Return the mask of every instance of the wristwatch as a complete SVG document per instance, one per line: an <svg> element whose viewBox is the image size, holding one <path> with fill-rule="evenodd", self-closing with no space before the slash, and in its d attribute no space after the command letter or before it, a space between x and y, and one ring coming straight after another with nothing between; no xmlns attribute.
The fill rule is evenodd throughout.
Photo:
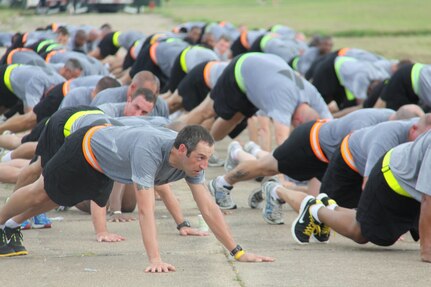
<svg viewBox="0 0 431 287"><path fill-rule="evenodd" d="M191 227L191 225L189 221L188 220L184 220L183 222L177 225L177 230L179 230L184 227Z"/></svg>

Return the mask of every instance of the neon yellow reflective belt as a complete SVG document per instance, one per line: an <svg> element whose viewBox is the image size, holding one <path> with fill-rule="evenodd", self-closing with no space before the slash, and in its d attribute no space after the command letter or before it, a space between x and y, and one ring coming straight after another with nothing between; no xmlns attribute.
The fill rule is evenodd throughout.
<svg viewBox="0 0 431 287"><path fill-rule="evenodd" d="M298 56L294 57L294 58L292 62L292 68L296 71L298 71L298 63L300 58L301 57Z"/></svg>
<svg viewBox="0 0 431 287"><path fill-rule="evenodd" d="M76 120L85 115L94 114L104 114L103 111L99 110L90 110L86 111L80 111L73 114L66 122L64 126L64 136L67 137L70 135L70 132L73 124Z"/></svg>
<svg viewBox="0 0 431 287"><path fill-rule="evenodd" d="M411 75L411 81L414 93L418 96L419 88L418 84L419 80L420 72L425 65L423 64L414 64L412 68Z"/></svg>
<svg viewBox="0 0 431 287"><path fill-rule="evenodd" d="M51 39L47 40L42 41L38 46L37 45L36 52L39 53L40 51L45 45L54 43L55 41Z"/></svg>
<svg viewBox="0 0 431 287"><path fill-rule="evenodd" d="M10 65L6 68L4 76L4 82L6 86L9 90L9 91L14 92L12 86L10 79L11 72L17 67L21 65L19 64L13 64L11 65Z"/></svg>
<svg viewBox="0 0 431 287"><path fill-rule="evenodd" d="M401 187L391 171L389 166L390 162L390 159L393 149L389 150L384 157L381 170L387 183L392 190L398 194L405 197L412 198L412 196Z"/></svg>
<svg viewBox="0 0 431 287"><path fill-rule="evenodd" d="M122 32L116 32L113 34L112 41L114 46L116 47L120 47L119 41L119 37L121 33Z"/></svg>
<svg viewBox="0 0 431 287"><path fill-rule="evenodd" d="M192 47L190 46L186 48L181 52L180 59L180 65L183 71L186 73L188 72L186 61L186 55L189 50L191 50Z"/></svg>
<svg viewBox="0 0 431 287"><path fill-rule="evenodd" d="M267 44L271 39L275 38L275 35L273 34L268 34L263 37L262 38L260 42L260 48L263 52Z"/></svg>
<svg viewBox="0 0 431 287"><path fill-rule="evenodd" d="M48 52L49 52L55 48L60 47L61 49L62 45L57 43L52 43L54 44L51 44L47 47L45 51Z"/></svg>
<svg viewBox="0 0 431 287"><path fill-rule="evenodd" d="M244 81L241 72L241 67L245 59L252 55L256 54L260 54L258 53L249 53L242 55L238 60L235 65L234 72L235 79L240 89L243 93L247 93L246 92Z"/></svg>
<svg viewBox="0 0 431 287"><path fill-rule="evenodd" d="M342 64L348 61L358 61L355 59L350 57L346 57L344 56L342 57L337 57L335 61L335 71L340 84L342 83L342 78L340 72L340 71ZM347 100L351 101L355 99L356 98L354 94L349 90L346 88L345 87L345 91L347 99Z"/></svg>
<svg viewBox="0 0 431 287"><path fill-rule="evenodd" d="M271 32L277 32L280 28L284 27L282 25L278 24L276 25L275 25L271 28Z"/></svg>

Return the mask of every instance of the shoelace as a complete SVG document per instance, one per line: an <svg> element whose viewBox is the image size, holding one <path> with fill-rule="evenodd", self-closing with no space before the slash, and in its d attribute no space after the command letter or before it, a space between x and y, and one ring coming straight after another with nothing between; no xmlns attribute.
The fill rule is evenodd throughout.
<svg viewBox="0 0 431 287"><path fill-rule="evenodd" d="M11 243L12 241L15 242L21 242L23 240L23 236L21 231L19 230L13 232L10 238L11 238Z"/></svg>
<svg viewBox="0 0 431 287"><path fill-rule="evenodd" d="M315 224L311 214L310 214L309 218L310 220L309 224L306 227L303 232L305 235L310 236L313 234L316 229L317 229L317 231L320 235L320 226Z"/></svg>

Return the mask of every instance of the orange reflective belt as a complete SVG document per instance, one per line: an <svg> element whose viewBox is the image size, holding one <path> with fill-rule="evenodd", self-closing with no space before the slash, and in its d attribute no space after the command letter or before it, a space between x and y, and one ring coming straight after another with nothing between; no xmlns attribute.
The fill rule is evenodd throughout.
<svg viewBox="0 0 431 287"><path fill-rule="evenodd" d="M320 129L328 120L318 120L312 127L310 133L310 145L312 149L313 152L318 159L323 162L328 163L329 161L323 152L320 146L319 138L318 137Z"/></svg>
<svg viewBox="0 0 431 287"><path fill-rule="evenodd" d="M209 89L210 88L211 88L210 74L211 68L216 62L217 61L210 61L212 62L208 62L205 66L203 73L205 83Z"/></svg>
<svg viewBox="0 0 431 287"><path fill-rule="evenodd" d="M346 164L354 171L358 173L359 173L358 169L357 169L353 159L353 157L350 151L348 143L348 140L351 134L348 134L343 140L340 147L341 151L341 154Z"/></svg>
<svg viewBox="0 0 431 287"><path fill-rule="evenodd" d="M60 53L64 53L65 50L61 49L63 50L54 50L50 52L46 55L45 60L48 64L49 63L51 59L55 54Z"/></svg>
<svg viewBox="0 0 431 287"><path fill-rule="evenodd" d="M65 82L64 83L62 87L63 96L66 96L70 90L70 85L72 80L72 79Z"/></svg>
<svg viewBox="0 0 431 287"><path fill-rule="evenodd" d="M343 48L339 50L338 55L339 56L345 56L347 53L349 49L350 51L350 48Z"/></svg>
<svg viewBox="0 0 431 287"><path fill-rule="evenodd" d="M159 43L155 43L150 46L150 52L149 50L151 61L152 59L153 63L157 65L156 49Z"/></svg>
<svg viewBox="0 0 431 287"><path fill-rule="evenodd" d="M99 126L95 126L89 129L86 133L83 139L82 144L82 149L84 156L86 160L93 168L102 173L103 173L103 171L100 166L95 157L91 147L91 139L95 132L101 129L106 127L106 125L101 125Z"/></svg>
<svg viewBox="0 0 431 287"><path fill-rule="evenodd" d="M17 48L13 50L8 54L7 59L7 64L12 64L13 60L13 56L16 52L27 51L32 51L31 49L27 48Z"/></svg>
<svg viewBox="0 0 431 287"><path fill-rule="evenodd" d="M248 51L250 48L250 46L247 39L247 33L248 35L247 31L245 31L241 33L240 37L240 41L244 48L246 48Z"/></svg>

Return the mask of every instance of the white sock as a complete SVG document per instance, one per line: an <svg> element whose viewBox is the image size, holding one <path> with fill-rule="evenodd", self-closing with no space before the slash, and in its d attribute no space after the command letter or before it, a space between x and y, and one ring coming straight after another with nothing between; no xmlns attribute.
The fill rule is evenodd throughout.
<svg viewBox="0 0 431 287"><path fill-rule="evenodd" d="M5 226L6 225L0 225L0 229L4 230Z"/></svg>
<svg viewBox="0 0 431 287"><path fill-rule="evenodd" d="M233 186L226 181L224 176L218 176L216 179L216 186L220 188L226 187L230 187Z"/></svg>
<svg viewBox="0 0 431 287"><path fill-rule="evenodd" d="M280 198L277 193L277 188L281 186L282 185L278 184L276 185L272 188L270 194L271 192L271 196L275 199L280 200Z"/></svg>
<svg viewBox="0 0 431 287"><path fill-rule="evenodd" d="M255 147L254 145L250 153L255 157L257 157L257 154L261 151L262 151L261 147L256 144Z"/></svg>
<svg viewBox="0 0 431 287"><path fill-rule="evenodd" d="M236 161L238 161L238 153L239 153L241 149L239 148L234 148L233 150L232 148L231 154L231 158Z"/></svg>
<svg viewBox="0 0 431 287"><path fill-rule="evenodd" d="M310 211L313 217L317 222L321 223L320 219L318 217L318 212L320 208L324 207L324 204L322 203L319 203L315 204L310 207Z"/></svg>
<svg viewBox="0 0 431 287"><path fill-rule="evenodd" d="M1 159L1 162L6 162L12 160L11 155L12 151L8 151Z"/></svg>
<svg viewBox="0 0 431 287"><path fill-rule="evenodd" d="M5 226L12 229L16 228L20 226L20 224L16 222L12 219L10 219L6 221Z"/></svg>

